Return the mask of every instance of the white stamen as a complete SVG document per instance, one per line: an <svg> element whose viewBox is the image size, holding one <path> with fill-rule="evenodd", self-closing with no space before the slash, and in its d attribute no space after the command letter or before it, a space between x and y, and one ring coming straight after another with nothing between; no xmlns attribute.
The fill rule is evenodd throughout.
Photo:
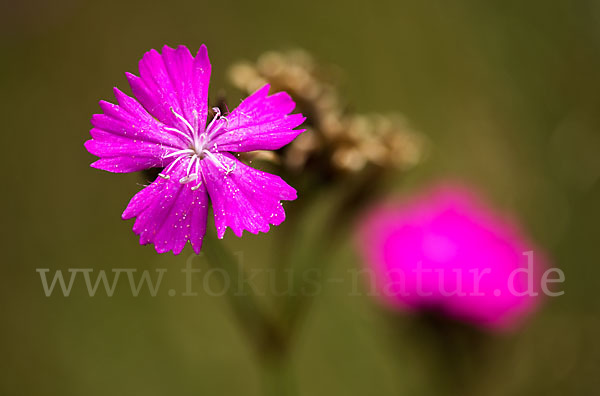
<svg viewBox="0 0 600 396"><path fill-rule="evenodd" d="M198 128L198 113L196 109L195 108L192 110L193 120L192 124L194 128L197 132Z"/></svg>
<svg viewBox="0 0 600 396"><path fill-rule="evenodd" d="M168 154L162 158L165 159L173 156L177 156L185 154L194 154L195 152L194 150L190 149L182 149Z"/></svg>
<svg viewBox="0 0 600 396"><path fill-rule="evenodd" d="M210 136L214 136L216 132L220 131L223 127L223 123L218 124L219 120L225 119L226 122L225 125L228 125L228 121L225 116L222 116L219 108L217 107L213 108L213 112L215 112L215 115L209 124L206 129L206 134Z"/></svg>
<svg viewBox="0 0 600 396"><path fill-rule="evenodd" d="M235 162L234 165L231 169L228 165L226 171L226 175L228 175L236 169L237 165Z"/></svg>
<svg viewBox="0 0 600 396"><path fill-rule="evenodd" d="M188 165L187 169L186 174L188 177L190 175L190 171L192 167L195 162L195 161L198 157L197 153L196 155L195 153L191 158Z"/></svg>
<svg viewBox="0 0 600 396"><path fill-rule="evenodd" d="M186 125L189 129L190 133L195 134L196 131L194 129L186 119L181 115L174 111L173 107L170 107L170 109L175 116Z"/></svg>
<svg viewBox="0 0 600 396"><path fill-rule="evenodd" d="M170 175L166 175L173 167L175 164L183 158L185 157L181 156L179 157L178 157L165 168L159 175L163 174L161 177L165 178L165 175L167 179L169 176Z"/></svg>
<svg viewBox="0 0 600 396"><path fill-rule="evenodd" d="M175 128L167 127L162 127L166 130L171 132L176 133L183 137L190 143L194 142L193 141L192 137L189 135Z"/></svg>
<svg viewBox="0 0 600 396"><path fill-rule="evenodd" d="M196 175L200 175L200 159L197 155L195 159L196 169ZM199 181L197 185L192 187L191 188L192 191L195 191L199 189L202 184L202 179L199 177L198 176Z"/></svg>
<svg viewBox="0 0 600 396"><path fill-rule="evenodd" d="M233 168L230 167L221 162L214 154L207 150L203 150L202 153L203 154L214 163L219 167L221 167L226 173L226 175L228 175L236 169L236 165L235 162Z"/></svg>
<svg viewBox="0 0 600 396"><path fill-rule="evenodd" d="M179 181L180 184L186 184L197 179L198 177L197 173L192 175L189 175L181 178Z"/></svg>

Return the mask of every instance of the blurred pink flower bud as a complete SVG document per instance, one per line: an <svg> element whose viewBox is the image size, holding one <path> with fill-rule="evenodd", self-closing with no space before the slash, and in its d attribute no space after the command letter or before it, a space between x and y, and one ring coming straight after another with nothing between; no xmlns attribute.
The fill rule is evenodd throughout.
<svg viewBox="0 0 600 396"><path fill-rule="evenodd" d="M372 209L359 224L358 244L367 265L373 291L392 307L407 311L431 310L456 319L498 330L511 328L534 309L539 301L541 273L545 267L545 255L531 244L514 223L485 205L471 192L460 186L445 184L408 199L381 205Z"/></svg>

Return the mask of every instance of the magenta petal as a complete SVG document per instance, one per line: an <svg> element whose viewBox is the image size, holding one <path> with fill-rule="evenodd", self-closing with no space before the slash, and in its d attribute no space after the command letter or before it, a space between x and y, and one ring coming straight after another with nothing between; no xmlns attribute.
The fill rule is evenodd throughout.
<svg viewBox="0 0 600 396"><path fill-rule="evenodd" d="M107 171L115 173L126 173L135 172L159 166L157 160L154 158L143 157L139 155L134 158L121 157L103 158L98 160L89 165L93 168Z"/></svg>
<svg viewBox="0 0 600 396"><path fill-rule="evenodd" d="M184 46L179 46L176 50L165 45L162 55L155 50L148 51L139 62L140 78L128 72L127 77L133 92L136 97L153 116L164 123L183 131L189 130L183 122L173 114L173 110L190 122L194 128L203 129L206 122L208 107L208 89L211 71L211 67L207 53L206 47L202 44L196 57L192 57L188 49Z"/></svg>
<svg viewBox="0 0 600 396"><path fill-rule="evenodd" d="M161 164L161 158L165 155L166 151L164 147L151 142L135 141L128 138L124 138L100 131L96 131L92 130L93 139L86 142L85 146L90 153L102 158L123 157L127 157L134 158L138 156L155 159L157 164Z"/></svg>
<svg viewBox="0 0 600 396"><path fill-rule="evenodd" d="M303 123L305 119L301 114L290 114L295 107L295 103L287 93L281 91L268 97L269 85L265 85L246 99L226 117L227 125L221 132L211 136L212 142L217 146L219 151L242 152L257 150L276 150L291 142L297 136L305 130L293 130Z"/></svg>
<svg viewBox="0 0 600 396"><path fill-rule="evenodd" d="M203 44L200 48L196 58L192 57L187 47L181 46L174 50L167 46L163 47L163 59L176 91L181 105L182 115L189 120L194 128L203 128L207 118L208 104L207 99L211 67L206 48Z"/></svg>
<svg viewBox="0 0 600 396"><path fill-rule="evenodd" d="M246 165L227 153L216 153L213 160L208 157L203 159L201 163L204 178L213 206L216 227L219 239L223 237L227 227L230 227L236 236L240 237L244 229L256 235L259 231L267 232L271 225L278 225L284 221L286 215L280 200L294 200L297 196L296 191L277 176L257 170Z"/></svg>
<svg viewBox="0 0 600 396"><path fill-rule="evenodd" d="M136 234L140 235L140 244L153 243L158 254L171 251L175 254L180 254L189 239L195 252L199 254L206 229L206 223L208 207L208 198L205 187L201 185L197 190L191 190L195 183L182 184L178 181L186 174L185 162L183 160L168 173L169 181L160 177L133 197L123 214L124 219L137 217L133 229Z"/></svg>
<svg viewBox="0 0 600 396"><path fill-rule="evenodd" d="M94 127L91 131L92 139L86 142L85 146L90 153L101 158L92 164L92 167L118 173L138 171L152 167L164 166L163 157L172 149L178 149L185 146L186 142L182 137L165 130L163 125L157 121L136 101L116 88L114 90L118 103L117 105L101 101L100 106L105 114L95 114L91 121Z"/></svg>

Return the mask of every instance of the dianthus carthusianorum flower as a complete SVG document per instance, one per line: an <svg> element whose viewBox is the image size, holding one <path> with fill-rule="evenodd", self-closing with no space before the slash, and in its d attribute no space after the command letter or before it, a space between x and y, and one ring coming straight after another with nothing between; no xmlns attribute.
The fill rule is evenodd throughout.
<svg viewBox="0 0 600 396"><path fill-rule="evenodd" d="M545 255L534 246L514 222L490 207L470 190L457 185L445 184L405 200L375 207L359 225L359 246L374 277L374 286L384 301L394 308L412 311L432 311L490 329L502 330L513 327L535 309L539 302L538 291L541 272L546 265Z"/></svg>
<svg viewBox="0 0 600 396"><path fill-rule="evenodd" d="M194 58L184 45L175 49L165 46L161 54L155 50L148 51L139 62L140 77L126 73L135 99L114 88L117 104L100 101L103 113L92 116L92 139L84 143L87 150L100 158L91 167L118 173L134 172L150 168L164 168L155 181L134 196L122 215L123 219L136 218L133 231L140 236L140 244L153 243L158 253L170 251L178 255L189 240L195 252L199 254L206 231L209 197L213 208L218 237L222 238L228 226L239 237L245 229L252 233L267 232L271 225L279 225L286 217L280 200L294 200L297 196L295 190L277 176L254 169L239 161L232 153L260 150L276 150L289 143L304 130L293 130L306 119L300 114L290 114L296 105L287 93L281 92L268 96L269 86L266 85L247 98L235 109L225 116L215 107L216 114L207 126L208 106L208 90L211 68L206 48L203 44Z"/></svg>

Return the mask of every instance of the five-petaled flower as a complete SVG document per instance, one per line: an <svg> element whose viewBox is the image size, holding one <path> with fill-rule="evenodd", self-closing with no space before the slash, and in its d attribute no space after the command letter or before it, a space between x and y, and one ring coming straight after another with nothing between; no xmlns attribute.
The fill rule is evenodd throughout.
<svg viewBox="0 0 600 396"><path fill-rule="evenodd" d="M279 225L286 217L280 200L294 200L297 196L296 191L277 176L254 169L239 161L232 153L260 150L276 150L289 143L304 130L294 130L306 119L300 114L290 114L296 105L284 91L268 96L269 86L265 86L247 98L232 112L224 116L215 108L216 115L207 126L208 90L211 68L206 48L203 44L194 58L184 45L174 49L164 46L162 55L155 50L148 51L139 62L140 77L126 73L135 99L114 88L117 104L100 101L103 113L92 116L91 139L84 144L87 150L100 158L91 167L118 173L133 172L155 167L164 168L155 181L134 196L122 215L123 219L136 218L133 231L140 236L140 244L153 243L158 253L170 251L178 255L189 240L195 252L199 254L206 231L209 197L213 208L218 237L222 238L228 226L239 237L245 229L252 233L267 232L271 225Z"/></svg>

